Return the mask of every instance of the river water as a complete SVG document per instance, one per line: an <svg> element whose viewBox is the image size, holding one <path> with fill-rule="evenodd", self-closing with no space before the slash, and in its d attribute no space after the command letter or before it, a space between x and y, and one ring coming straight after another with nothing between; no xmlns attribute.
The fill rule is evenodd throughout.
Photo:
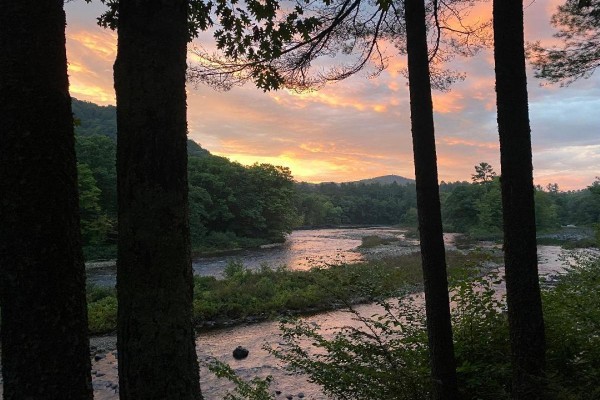
<svg viewBox="0 0 600 400"><path fill-rule="evenodd" d="M291 269L306 270L312 267L345 262L356 262L364 259L364 255L357 250L363 236L375 235L385 238L395 238L399 240L398 245L394 247L396 253L414 251L419 242L405 237L406 230L387 227L325 229L297 230L292 232L284 243L256 249L249 249L238 251L225 255L195 258L192 263L193 270L195 275L221 277L224 270L228 263L234 261L240 261L247 268L256 270L264 265L274 268L284 265ZM87 273L88 283L101 286L115 286L116 267L114 262L88 264ZM452 233L446 236L449 245L453 238Z"/></svg>
<svg viewBox="0 0 600 400"><path fill-rule="evenodd" d="M226 256L194 259L194 274L220 276L224 268L230 260L240 260L247 268L259 268L264 264L274 267L284 264L293 269L307 269L312 266L345 261L358 261L365 257L375 257L386 254L399 254L417 250L417 241L404 238L405 232L399 229L378 227L374 228L313 230L294 231L286 244L272 248L246 251ZM201 387L206 400L221 400L232 385L215 377L206 369L206 362L213 358L228 363L242 378L273 376L272 391L277 399L327 399L316 385L308 382L306 377L290 373L271 355L264 348L265 344L276 347L280 341L278 322L265 322L256 324L239 326L200 334L196 341L198 358L201 364ZM117 400L118 396L117 360L115 356L115 336L91 338L91 344L97 348L102 357L92 361L93 379L96 400ZM563 271L562 251L558 246L538 246L540 275L552 275ZM349 313L342 311L334 311L305 318L311 323L320 325L323 330L331 333L341 326L357 323ZM373 249L364 255L355 250L363 237L369 235L398 238L400 241ZM89 281L98 284L114 284L114 266L88 269ZM250 350L248 359L238 361L232 358L232 351L238 344ZM367 304L355 307L358 311L367 316L382 312L376 305ZM446 247L453 248L454 235L445 235ZM415 294L416 299L422 298L422 294ZM0 381L0 395L3 387Z"/></svg>

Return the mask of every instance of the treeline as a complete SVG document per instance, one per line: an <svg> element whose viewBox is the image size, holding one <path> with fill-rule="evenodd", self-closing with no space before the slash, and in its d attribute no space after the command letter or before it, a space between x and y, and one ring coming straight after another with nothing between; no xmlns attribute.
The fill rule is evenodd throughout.
<svg viewBox="0 0 600 400"><path fill-rule="evenodd" d="M271 242L283 241L286 233L297 227L316 227L346 225L390 225L417 226L416 193L415 183L409 182L405 184L371 182L331 183L294 183L290 169L266 164L245 166L211 154L193 141L188 141L188 164L190 219L192 247L196 252L256 246ZM116 143L115 108L111 106L102 107L91 103L73 100L73 109L77 119L76 147L78 166L82 231L88 258L114 257L116 238ZM502 233L501 190L499 179L490 164L482 163L476 166L470 181L440 182L440 193L444 229L448 232L467 233L476 238L497 237ZM566 225L591 226L600 222L600 179L587 189L566 192L560 191L557 183L535 188L537 231L550 231Z"/></svg>
<svg viewBox="0 0 600 400"><path fill-rule="evenodd" d="M444 193L442 184L442 210L445 230L457 232L470 233L477 236L502 233L502 223L501 192L499 178L495 178L491 181L483 183L470 183L464 182L456 184L452 190ZM545 187L535 186L535 204L536 226L538 232L550 231L565 225L590 226L600 222L600 180L596 180L591 186L586 189L574 191L560 191L557 184L549 184Z"/></svg>
<svg viewBox="0 0 600 400"><path fill-rule="evenodd" d="M415 225L417 221L415 184L409 184L403 185L395 183L388 184L372 183L324 183L318 184L300 183L296 185L297 194L295 204L299 217L300 225L312 227L347 224L367 225L372 224L390 225L403 224Z"/></svg>
<svg viewBox="0 0 600 400"><path fill-rule="evenodd" d="M301 183L296 185L297 194L295 203L301 225L309 227L326 226L344 224L375 224L417 226L416 197L415 183L404 184L327 183L317 184ZM499 236L502 232L502 220L501 191L499 179L491 168L485 178L478 177L476 165L476 172L473 176L473 181L440 182L440 195L444 228L448 232L468 233L475 237ZM600 178L587 188L575 191L560 191L557 184L550 184L545 187L536 186L535 191L536 224L538 231L550 231L568 225L591 226L600 222Z"/></svg>
<svg viewBox="0 0 600 400"><path fill-rule="evenodd" d="M191 237L192 247L196 252L258 245L271 242L283 241L285 236L298 223L293 202L294 194L294 183L289 169L266 164L257 164L246 167L222 157L212 155L193 141L188 141L188 167ZM73 100L73 110L78 120L76 142L83 241L88 258L113 257L115 253L117 213L116 172L115 164L116 154L115 108L111 106L101 107L91 103Z"/></svg>

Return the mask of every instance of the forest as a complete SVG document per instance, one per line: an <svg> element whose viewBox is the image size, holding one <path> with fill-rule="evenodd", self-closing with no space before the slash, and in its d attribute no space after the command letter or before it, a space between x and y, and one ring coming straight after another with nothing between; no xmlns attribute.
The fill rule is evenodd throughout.
<svg viewBox="0 0 600 400"><path fill-rule="evenodd" d="M123 400L201 400L222 386L201 384L200 370L230 381L220 399L241 400L303 399L304 392L286 393L271 388L273 377L237 373L248 349L234 348L232 366L207 355L196 329L215 315L280 317L280 331L268 353L285 365L285 376L305 375L304 386L318 385L318 399L430 399L593 400L599 398L600 263L596 249L564 253L571 265L541 279L538 234L578 224L599 231L600 178L580 191L561 192L556 184L536 188L533 178L533 151L527 76L527 56L539 79L565 85L591 77L599 62L600 0L563 0L549 21L556 30L552 47L526 43L523 0L493 0L489 17L469 20L473 0L328 0L308 2L215 0L103 0L98 25L116 32L116 53L103 51L114 63L113 78L117 110L71 100L70 75L82 65L68 65L65 0L0 0L0 119L2 123L0 154L0 277L2 396L5 400L93 399L95 390ZM249 82L264 91L310 91L365 71L373 78L390 66L386 47L403 61L399 77L405 77L415 184L295 183L290 169L266 164L243 165L212 155L188 139L187 89L202 83L223 90ZM250 270L235 262L226 266L221 277L193 277L192 253L281 241L295 227L346 224L380 224L385 222L415 226L418 251L387 258L294 271L285 268ZM431 90L447 91L466 76L452 68L453 58L474 56L481 51L493 51L496 117L500 159L498 172L483 159L475 168L470 182L440 183L435 123L441 119ZM116 288L102 289L86 286L86 258L95 256L116 255ZM500 243L467 251L446 249L445 229L481 238L493 235ZM113 342L109 355L90 343L90 326L108 313ZM351 322L333 330L298 315L332 309L344 311ZM212 36L209 46L189 49L189 43ZM118 382L102 380L108 369ZM361 313L358 306L375 307L377 311ZM381 245L365 239L361 248ZM259 337L266 325L257 325Z"/></svg>
<svg viewBox="0 0 600 400"><path fill-rule="evenodd" d="M286 168L265 164L256 164L248 167L211 154L193 141L187 141L191 242L194 253L202 253L263 245L284 240L286 234L297 228L349 225L398 225L417 228L416 188L414 183L392 184L352 182L314 184L294 181L293 172ZM112 258L116 256L117 227L116 136L116 109L111 106L102 107L73 99L73 110L76 120L76 150L78 165L82 235L88 260L100 258ZM444 231L466 233L473 238L500 238L502 234L502 211L500 182L492 166L484 162L476 166L470 181L440 182L440 193ZM593 229L600 217L600 181L596 180L586 189L562 192L556 184L535 187L536 226L539 233L558 231L561 227L572 225Z"/></svg>

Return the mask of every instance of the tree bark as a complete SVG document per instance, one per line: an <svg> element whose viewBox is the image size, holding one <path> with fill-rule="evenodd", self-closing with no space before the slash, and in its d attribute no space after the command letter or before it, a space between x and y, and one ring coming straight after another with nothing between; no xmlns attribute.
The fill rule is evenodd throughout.
<svg viewBox="0 0 600 400"><path fill-rule="evenodd" d="M405 8L411 117L420 242L424 280L428 337L433 387L433 399L458 399L458 394L449 302L448 286L441 216L434 129L433 112L425 20L424 0L405 0Z"/></svg>
<svg viewBox="0 0 600 400"><path fill-rule="evenodd" d="M513 399L540 399L544 397L541 390L545 356L544 327L537 264L536 235L532 157L524 47L523 22L523 0L495 0L493 4L494 36L494 48L499 135L500 139L502 204L503 208L504 244L508 312L513 368Z"/></svg>
<svg viewBox="0 0 600 400"><path fill-rule="evenodd" d="M114 69L117 100L118 147L117 153L119 242L117 279L118 301L118 338L120 399L172 399L176 400L200 399L199 375L192 322L192 302L193 284L190 253L187 174L186 131L186 96L185 87L187 28L187 0L121 0L119 10L118 35L118 54Z"/></svg>
<svg viewBox="0 0 600 400"><path fill-rule="evenodd" d="M73 123L68 85L65 43L65 17L62 0L0 0L0 119L1 123L0 168L0 286L2 365L5 400L28 399L92 399L85 285L85 272L81 246Z"/></svg>

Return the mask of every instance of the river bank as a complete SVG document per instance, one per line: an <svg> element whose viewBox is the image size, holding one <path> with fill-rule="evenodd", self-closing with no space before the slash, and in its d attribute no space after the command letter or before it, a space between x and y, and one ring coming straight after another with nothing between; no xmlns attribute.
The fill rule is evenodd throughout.
<svg viewBox="0 0 600 400"><path fill-rule="evenodd" d="M207 364L213 358L229 364L239 376L248 379L256 376L263 377L270 375L274 378L271 390L276 399L326 399L319 386L309 383L306 377L288 372L277 359L264 349L264 345L278 346L281 341L278 322L271 321L254 324L244 325L200 333L196 340L198 358L201 365L201 386L206 400L221 400L233 386L228 382L218 379L208 371ZM118 360L115 356L116 336L91 337L94 354L93 369L95 371L93 377L96 400L114 400L118 398L118 383L117 366ZM321 326L323 331L333 333L342 326L359 323L353 319L354 315L342 310L338 310L310 316L303 318L307 323ZM539 246L540 276L549 277L561 273L564 269L562 250L559 246ZM362 315L371 315L382 311L376 304L364 304L355 307ZM231 353L238 345L247 348L250 353L246 360L235 360ZM416 299L422 298L422 294L417 294ZM497 271L502 275L502 268Z"/></svg>

